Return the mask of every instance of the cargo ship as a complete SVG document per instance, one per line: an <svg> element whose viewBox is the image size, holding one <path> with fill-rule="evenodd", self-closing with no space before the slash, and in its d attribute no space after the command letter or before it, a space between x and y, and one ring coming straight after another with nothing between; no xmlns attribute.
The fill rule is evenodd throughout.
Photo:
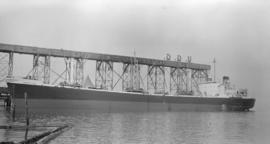
<svg viewBox="0 0 270 144"><path fill-rule="evenodd" d="M223 77L223 81L219 82L215 82L215 64L214 67L214 81L209 76L211 65L201 64L191 62L191 56L188 56L186 61L183 61L181 55L177 55L176 59L172 60L170 54L165 55L164 60L139 57L137 58L134 50L134 57L126 56L75 51L67 50L5 44L0 43L0 52L9 53L7 83L10 94L9 105L17 111L24 111L25 103L25 93L27 97L31 111L52 109L52 111L63 110L72 111L70 110L105 111L160 111L207 110L216 110L247 111L254 107L255 99L248 96L247 89L238 89L231 85L229 77ZM15 53L29 55L33 55L33 68L25 78L17 78L13 76L13 61ZM84 68L84 61L94 61L96 65L95 85L84 85ZM65 65L65 69L63 73L59 74L52 70L50 58L60 58L64 60ZM120 74L114 70L114 63L122 65L123 69ZM58 78L54 82L50 83L50 71L57 74ZM144 78L141 77L141 70L145 70L146 74ZM117 92L116 85L123 88ZM122 85L117 85L120 80L122 80ZM119 78L115 83L114 77Z"/></svg>
<svg viewBox="0 0 270 144"><path fill-rule="evenodd" d="M248 96L247 89L237 89L232 86L229 81L229 77L223 77L223 81L221 83L211 82L204 83L199 85L200 95L192 94L173 95L167 94L151 94L141 91L129 91L121 92L98 89L89 87L85 88L67 85L53 85L47 84L34 80L13 78L7 80L7 84L11 92L16 111L24 111L25 103L24 95L27 93L30 108L32 111L46 109L53 109L53 111L62 110L75 110L80 109L108 111L184 111L188 110L203 111L248 111L254 107L255 99Z"/></svg>

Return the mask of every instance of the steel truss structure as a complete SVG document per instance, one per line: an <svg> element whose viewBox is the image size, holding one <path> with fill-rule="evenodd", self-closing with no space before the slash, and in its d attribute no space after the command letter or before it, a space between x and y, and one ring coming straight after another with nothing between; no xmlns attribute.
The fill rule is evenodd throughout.
<svg viewBox="0 0 270 144"><path fill-rule="evenodd" d="M50 56L46 56L34 55L33 58L33 64L32 75L31 79L38 80L42 80L45 84L49 84L50 82Z"/></svg>
<svg viewBox="0 0 270 144"><path fill-rule="evenodd" d="M139 91L143 88L141 86L141 82L140 65L138 64L125 64L124 62L123 67L123 73L122 86L122 90L125 91Z"/></svg>
<svg viewBox="0 0 270 144"><path fill-rule="evenodd" d="M11 77L13 76L13 60L14 54L15 53L11 52L9 54L8 69L8 75L6 76Z"/></svg>
<svg viewBox="0 0 270 144"><path fill-rule="evenodd" d="M192 70L192 76L191 74L192 82L192 91L198 94L202 94L201 93L198 88L199 86L199 84L206 83L208 80L208 71L206 70Z"/></svg>
<svg viewBox="0 0 270 144"><path fill-rule="evenodd" d="M64 80L66 84L70 85L74 85L79 87L83 85L84 79L84 59L75 59L67 57L67 58L63 59L65 60L65 71L62 73L66 73L65 74Z"/></svg>
<svg viewBox="0 0 270 144"><path fill-rule="evenodd" d="M95 84L96 88L100 89L104 89L111 90L113 89L113 62L107 61L96 61L96 67Z"/></svg>
<svg viewBox="0 0 270 144"><path fill-rule="evenodd" d="M190 78L188 76L188 71L184 70L186 69L180 68L170 68L170 94L175 95L187 94L191 90L190 85L190 80L189 82Z"/></svg>
<svg viewBox="0 0 270 144"><path fill-rule="evenodd" d="M64 70L65 76L65 81L67 84L71 84L72 82L71 72L72 70L72 59L70 58L66 58L64 59L65 61L65 72Z"/></svg>
<svg viewBox="0 0 270 144"><path fill-rule="evenodd" d="M167 93L165 91L166 80L165 82L165 67L161 66L155 66L151 65L153 66L148 66L147 73L147 91L152 91L157 94L163 94Z"/></svg>
<svg viewBox="0 0 270 144"><path fill-rule="evenodd" d="M75 63L74 67L75 65L74 73L73 78L74 76L74 83L78 85L83 85L84 79L84 60L82 59L75 59Z"/></svg>
<svg viewBox="0 0 270 144"><path fill-rule="evenodd" d="M10 53L1 53L0 56L0 82L3 82L6 78L7 77L12 77L13 75L13 59L14 53L12 52L8 52Z"/></svg>
<svg viewBox="0 0 270 144"><path fill-rule="evenodd" d="M208 73L210 69L210 65L191 63L191 57L188 57L187 62L181 62L181 57L179 54L176 60L172 62L170 55L167 55L166 60L161 60L144 58L102 54L78 52L72 51L61 50L41 48L4 44L0 44L0 52L7 53L2 59L8 58L7 68L3 69L9 71L4 75L13 77L14 53L25 54L29 54L33 55L33 68L30 75L32 79L41 80L46 84L50 84L51 72L56 73L58 77L53 83L54 84L59 78L63 79L65 84L82 87L84 80L84 68L85 60L96 60L95 79L95 88L109 90L113 90L120 80L122 80L122 91L130 91L145 92L166 95L166 94L175 95L187 95L195 93L201 94L198 89L199 84L204 83L208 81ZM51 57L62 57L65 61L65 71L59 75L51 69ZM121 75L114 71L114 63L123 64ZM147 80L142 79L141 74L145 72L146 69L146 76ZM115 73L119 78L116 83L113 83ZM146 88L143 86L146 81ZM166 85L169 80L169 86Z"/></svg>

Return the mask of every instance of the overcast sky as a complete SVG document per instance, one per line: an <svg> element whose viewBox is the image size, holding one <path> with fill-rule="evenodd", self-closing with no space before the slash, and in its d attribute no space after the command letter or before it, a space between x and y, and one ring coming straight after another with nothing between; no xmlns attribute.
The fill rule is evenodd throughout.
<svg viewBox="0 0 270 144"><path fill-rule="evenodd" d="M217 71L218 77L225 75L231 76L232 82L243 87L247 87L251 95L255 97L262 102L268 99L266 90L269 86L270 77L268 76L270 72L269 48L270 44L270 3L263 0L146 0L65 0L26 0L22 1L14 0L0 0L0 43L6 43L62 49L123 55L132 55L135 48L137 56L162 59L166 53L170 53L174 58L178 53L183 57L192 56L193 62L199 63L210 64L214 57L217 59Z"/></svg>

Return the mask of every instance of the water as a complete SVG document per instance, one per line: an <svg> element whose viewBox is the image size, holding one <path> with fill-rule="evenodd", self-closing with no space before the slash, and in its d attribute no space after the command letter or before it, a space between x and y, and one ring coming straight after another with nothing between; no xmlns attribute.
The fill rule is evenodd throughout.
<svg viewBox="0 0 270 144"><path fill-rule="evenodd" d="M31 115L31 123L39 125L53 125L70 124L74 126L71 129L50 142L53 144L83 143L127 144L125 143L132 144L161 144L168 143L199 144L247 144L262 143L267 140L267 131L269 134L269 120L263 119L264 113L256 112L174 112L123 112L119 113L115 112L111 113L103 113L84 111L63 113L50 112L37 114L37 113ZM8 140L14 137L18 138L23 136L22 132L5 132L5 130L1 130L0 139ZM9 114L5 112L2 107L1 112L1 125L11 123ZM18 124L23 124L24 120L24 116L20 115L16 122Z"/></svg>

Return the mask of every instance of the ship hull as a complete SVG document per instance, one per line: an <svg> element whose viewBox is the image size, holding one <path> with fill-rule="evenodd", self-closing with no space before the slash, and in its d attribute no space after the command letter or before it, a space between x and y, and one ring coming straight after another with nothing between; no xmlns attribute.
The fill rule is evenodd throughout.
<svg viewBox="0 0 270 144"><path fill-rule="evenodd" d="M129 111L187 111L191 110L198 111L214 111L218 110L241 111L246 111L250 109L254 106L255 99L249 98L230 98L210 97L188 96L170 96L154 95L138 93L118 92L109 91L92 89L86 89L66 87L62 87L39 85L28 84L18 83L8 83L8 86L11 92L15 106L16 112L24 111L25 104L24 103L24 93L27 93L29 105L31 111L40 111L48 109L71 111L77 110L100 111L110 112Z"/></svg>

